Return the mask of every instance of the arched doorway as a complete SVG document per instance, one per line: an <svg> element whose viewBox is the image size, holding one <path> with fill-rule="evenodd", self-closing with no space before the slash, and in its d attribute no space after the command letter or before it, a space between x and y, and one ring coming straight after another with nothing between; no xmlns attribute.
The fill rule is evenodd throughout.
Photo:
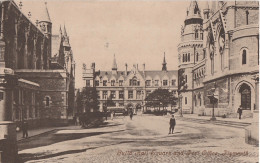
<svg viewBox="0 0 260 163"><path fill-rule="evenodd" d="M235 88L233 105L234 113L236 113L239 106L241 105L244 111L247 111L242 113L252 113L254 109L255 101L255 92L253 84L247 81L242 81L238 83Z"/></svg>
<svg viewBox="0 0 260 163"><path fill-rule="evenodd" d="M243 109L248 110L252 109L251 108L251 91L250 86L246 85L248 84L243 83L240 88L239 91L239 92L241 95L241 102L240 106L241 105Z"/></svg>

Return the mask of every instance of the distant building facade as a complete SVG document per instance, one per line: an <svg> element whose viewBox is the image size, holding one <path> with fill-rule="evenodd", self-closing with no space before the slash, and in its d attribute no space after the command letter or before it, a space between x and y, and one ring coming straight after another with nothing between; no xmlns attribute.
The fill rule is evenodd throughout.
<svg viewBox="0 0 260 163"><path fill-rule="evenodd" d="M125 71L118 71L115 56L114 58L111 71L95 71L95 64L93 63L90 70L83 66L83 79L87 87L96 87L98 93L99 101L99 111L103 111L106 104L107 98L111 97L115 105L110 109L121 111L127 110L131 110L135 113L147 110L146 109L144 100L147 96L155 90L159 88L168 89L177 97L177 90L178 88L177 83L178 75L176 70L167 70L165 55L164 57L162 65L162 70L154 71L150 71L145 69L145 63L141 69L139 69L138 64L134 65L131 70L128 70L128 66L129 65L125 64ZM170 109L170 106L167 108Z"/></svg>
<svg viewBox="0 0 260 163"><path fill-rule="evenodd" d="M237 110L240 105L243 107L243 116L251 117L254 111L258 109L258 100L259 52L259 1L212 1L211 5L207 4L202 13L196 1L192 1L187 11L187 15L181 30L181 41L178 46L179 64L179 93L182 97L182 104L183 112L205 115L212 115L212 105L208 97L210 94L215 94L219 101L215 104L215 115L220 116L228 116L232 117L237 116Z"/></svg>
<svg viewBox="0 0 260 163"><path fill-rule="evenodd" d="M63 31L61 30L58 36L52 34L52 24L46 4L45 9L40 20L35 23L30 20L21 10L22 5L18 5L13 1L4 1L0 3L1 22L0 43L0 121L14 121L18 123L22 121L26 120L32 125L36 126L45 122L50 124L67 123L69 113L72 112L74 104L74 90L75 66L73 58L73 54L71 49L65 27Z"/></svg>

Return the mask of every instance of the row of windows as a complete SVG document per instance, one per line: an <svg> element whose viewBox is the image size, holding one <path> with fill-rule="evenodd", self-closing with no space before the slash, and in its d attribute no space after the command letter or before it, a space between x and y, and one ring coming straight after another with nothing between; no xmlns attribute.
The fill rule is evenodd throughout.
<svg viewBox="0 0 260 163"><path fill-rule="evenodd" d="M95 82L95 86L100 86L100 84L99 80L96 80ZM103 80L103 86L107 86L108 81L107 80ZM115 86L116 81L115 80L111 80L111 86ZM123 86L123 80L119 80L119 86ZM87 84L87 86L88 86L88 85ZM89 84L89 86L90 86L90 85Z"/></svg>
<svg viewBox="0 0 260 163"><path fill-rule="evenodd" d="M240 61L241 65L247 65L248 63L247 64L248 60L248 53L246 49L242 49L242 51L240 53L241 57L240 55L241 60ZM214 58L215 58L213 53L212 52L210 56L211 62L211 74L214 74L214 67L215 69L214 62ZM221 70L225 69L224 68L224 57L222 53L221 57L221 61L220 59L221 63Z"/></svg>
<svg viewBox="0 0 260 163"><path fill-rule="evenodd" d="M171 82L170 84L168 80L163 80L162 82L162 86L167 86L171 85L172 86L176 86L176 80L171 80ZM146 86L152 86L152 81L150 80L146 80ZM154 86L159 86L159 80L154 80Z"/></svg>
<svg viewBox="0 0 260 163"><path fill-rule="evenodd" d="M196 30L194 36L195 34L195 40L203 40L203 32L200 32L200 37L199 39L199 34L198 30Z"/></svg>
<svg viewBox="0 0 260 163"><path fill-rule="evenodd" d="M141 90L137 90L136 93L136 99L142 99L144 98L144 94ZM134 97L133 90L128 90L128 99L133 99ZM108 91L102 91L102 99L107 99L108 97ZM110 91L110 95L112 99L116 99L116 91ZM119 99L124 99L124 91L119 91ZM152 91L146 91L146 96L148 96L151 92ZM98 97L100 100L100 94L98 91ZM176 91L173 91L173 94L176 94Z"/></svg>
<svg viewBox="0 0 260 163"><path fill-rule="evenodd" d="M137 91L136 94L136 99L141 99L142 95L142 92L141 91ZM103 99L107 99L108 97L108 91L103 91L102 97ZM133 99L133 92L134 91L130 90L128 92L128 99ZM124 99L124 91L119 91L119 99ZM111 94L110 95L112 99L115 99L116 97L116 91L111 91ZM98 98L100 98L99 95Z"/></svg>
<svg viewBox="0 0 260 163"><path fill-rule="evenodd" d="M182 58L182 62L190 62L190 53L186 54L188 53L184 53Z"/></svg>
<svg viewBox="0 0 260 163"><path fill-rule="evenodd" d="M205 73L205 67L201 69L200 69L195 72L194 73L194 79L197 79L201 77L204 77Z"/></svg>
<svg viewBox="0 0 260 163"><path fill-rule="evenodd" d="M134 79L130 79L129 81L129 85L132 86L140 86L140 81L138 81ZM166 86L170 85L168 80L163 80L162 82L162 86ZM150 80L146 80L146 86L152 86L152 81ZM159 80L154 80L154 86L159 86ZM171 80L171 86L176 86L176 80ZM107 82L108 84L107 80L103 80L103 86L107 86ZM95 86L100 86L100 84L98 80L95 81ZM86 86L90 86L90 80L86 80ZM111 86L115 86L115 80L111 80ZM119 80L119 86L123 86L123 80Z"/></svg>

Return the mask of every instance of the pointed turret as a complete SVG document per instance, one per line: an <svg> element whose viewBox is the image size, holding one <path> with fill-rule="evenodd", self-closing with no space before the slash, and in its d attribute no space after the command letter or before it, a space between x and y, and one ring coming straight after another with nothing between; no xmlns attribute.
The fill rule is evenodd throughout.
<svg viewBox="0 0 260 163"><path fill-rule="evenodd" d="M63 35L64 41L63 42L63 46L70 47L69 38L67 34L65 24L64 25Z"/></svg>
<svg viewBox="0 0 260 163"><path fill-rule="evenodd" d="M68 36L67 35L65 24L64 25L64 36Z"/></svg>
<svg viewBox="0 0 260 163"><path fill-rule="evenodd" d="M112 69L113 70L117 71L117 67L115 55L114 53L114 58L113 62Z"/></svg>
<svg viewBox="0 0 260 163"><path fill-rule="evenodd" d="M208 0L205 4L205 6L203 10L204 18L205 20L209 19L209 14L210 12Z"/></svg>
<svg viewBox="0 0 260 163"><path fill-rule="evenodd" d="M162 71L167 71L167 66L165 65L167 65L165 57L165 53L164 51L164 56L162 66Z"/></svg>
<svg viewBox="0 0 260 163"><path fill-rule="evenodd" d="M41 20L39 20L43 22L47 22L51 23L51 19L50 18L48 9L47 4L47 2L45 2L45 7L44 12L42 12Z"/></svg>
<svg viewBox="0 0 260 163"><path fill-rule="evenodd" d="M194 19L192 20L197 19L202 21L201 12L200 14L200 9L199 9L197 1L191 1L190 5L187 11L187 16L185 21L185 25L186 25L190 24L190 20L192 19Z"/></svg>
<svg viewBox="0 0 260 163"><path fill-rule="evenodd" d="M60 26L60 30L59 28L60 34L62 37L62 33L61 24Z"/></svg>

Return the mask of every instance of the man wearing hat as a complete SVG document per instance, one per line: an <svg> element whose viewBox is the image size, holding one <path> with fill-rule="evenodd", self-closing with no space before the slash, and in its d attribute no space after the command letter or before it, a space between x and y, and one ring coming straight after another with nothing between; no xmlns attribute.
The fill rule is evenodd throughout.
<svg viewBox="0 0 260 163"><path fill-rule="evenodd" d="M174 128L176 124L176 121L173 114L172 116L169 123L170 124L169 133L169 134L173 134Z"/></svg>

